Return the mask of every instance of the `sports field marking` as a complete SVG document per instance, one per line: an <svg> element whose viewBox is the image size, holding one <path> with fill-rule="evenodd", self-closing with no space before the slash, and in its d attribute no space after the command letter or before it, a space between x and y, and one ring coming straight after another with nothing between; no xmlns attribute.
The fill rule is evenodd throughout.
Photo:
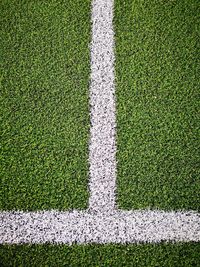
<svg viewBox="0 0 200 267"><path fill-rule="evenodd" d="M114 59L113 46L114 46L112 25L114 0L93 0L92 7L92 23L93 21L91 56L91 80L90 93L91 115L91 125L90 154L89 158L90 162L90 179L89 186L90 190L89 209L85 211L75 211L67 212L51 211L29 212L16 211L10 212L2 211L0 214L0 243L18 244L21 243L43 243L47 242L58 243L120 243L154 242L169 241L200 241L200 214L193 211L173 211L169 212L161 211L142 210L134 211L121 211L117 209L115 199L115 190L116 168L115 153L116 149L115 138L115 112L114 89Z"/></svg>
<svg viewBox="0 0 200 267"><path fill-rule="evenodd" d="M0 217L1 226L0 231L1 243L43 243L47 242L56 243L66 243L71 244L75 242L80 243L127 243L150 242L154 243L164 241L200 241L199 215L192 212L174 212L152 211L144 211L116 211L111 214L91 213L83 211L62 212L54 211L28 212L1 212Z"/></svg>
<svg viewBox="0 0 200 267"><path fill-rule="evenodd" d="M112 23L113 13L113 0L109 1L101 0L103 1L93 1L92 14L92 33L91 56L91 74L90 97L90 103L91 107L90 112L91 120L89 156L90 170L90 177L89 186L90 190L89 209L101 212L114 210L115 205L115 195L116 165L115 154L116 150L115 137L115 130L116 126L115 119L115 104L114 93L115 89L114 82L114 53L113 49L114 45L114 35Z"/></svg>

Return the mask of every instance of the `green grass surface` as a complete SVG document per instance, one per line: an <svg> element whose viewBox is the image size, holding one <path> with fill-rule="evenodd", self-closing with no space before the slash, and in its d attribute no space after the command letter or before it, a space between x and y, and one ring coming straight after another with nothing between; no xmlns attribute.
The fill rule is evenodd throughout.
<svg viewBox="0 0 200 267"><path fill-rule="evenodd" d="M174 1L154 0L150 1L142 0L115 0L115 12L116 70L117 120L117 145L118 149L117 156L118 165L117 190L119 207L125 209L152 208L159 208L167 210L179 209L190 209L199 210L200 196L199 150L200 144L199 136L200 132L199 109L199 79L200 71L199 59L200 31L199 22L200 6L198 0L178 0Z"/></svg>
<svg viewBox="0 0 200 267"><path fill-rule="evenodd" d="M2 135L1 139L0 198L0 210L23 210L58 209L67 210L71 208L86 208L88 199L87 185L88 181L88 151L89 117L88 91L90 68L89 44L90 40L90 0L46 1L24 1L4 0L0 2L1 16L1 95L0 102L1 122L0 120Z"/></svg>
<svg viewBox="0 0 200 267"><path fill-rule="evenodd" d="M65 245L60 246L46 245L12 246L2 246L0 249L0 263L2 267L46 267L60 267L64 266L68 267L90 267L88 266L98 267L102 266L109 267L153 267L198 267L200 264L199 252L200 246L194 243L183 244L160 244L132 245L91 245L83 246L75 245L70 247Z"/></svg>
<svg viewBox="0 0 200 267"><path fill-rule="evenodd" d="M89 122L88 95L90 24L90 0L44 1L31 0L27 1L2 0L0 4L1 14L1 35L2 39L1 50L1 118L2 136L1 140L0 199L0 210L20 209L24 210L86 208L88 196L87 186L88 178L88 144ZM118 165L117 190L119 207L128 209L152 207L168 209L198 209L199 201L198 195L199 191L197 176L198 124L197 120L198 104L198 65L197 60L199 43L197 17L199 13L197 0L167 1L115 0L116 61L117 103L117 155ZM200 267L200 245L196 243L189 243L163 244L103 245L68 246L64 245L0 245L0 267L42 267L73 266L152 267Z"/></svg>

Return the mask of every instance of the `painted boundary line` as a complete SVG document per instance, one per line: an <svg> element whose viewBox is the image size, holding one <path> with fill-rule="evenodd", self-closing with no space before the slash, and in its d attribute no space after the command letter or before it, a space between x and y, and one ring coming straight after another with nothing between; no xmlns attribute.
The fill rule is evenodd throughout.
<svg viewBox="0 0 200 267"><path fill-rule="evenodd" d="M113 15L113 4L114 0L94 0L92 8L92 32L91 55L91 74L90 97L90 115L91 119L90 140L89 152L90 172L89 186L90 190L89 209L101 212L112 211L115 207L115 197L116 165L115 154L116 150L115 137L116 122L115 121L115 102L114 95L115 91L114 80L114 35L112 23Z"/></svg>
<svg viewBox="0 0 200 267"><path fill-rule="evenodd" d="M43 243L47 242L54 243L64 243L71 244L76 242L80 244L87 243L128 243L151 242L157 243L163 241L200 241L200 215L193 212L175 212L153 211L145 211L117 211L112 214L94 214L83 211L64 212L54 211L30 212L1 212L0 216L1 226L0 231L1 243Z"/></svg>
<svg viewBox="0 0 200 267"><path fill-rule="evenodd" d="M70 212L52 211L29 212L15 211L8 212L4 211L0 212L0 243L16 244L25 243L64 243L71 244L76 242L80 244L87 243L132 243L147 242L176 241L200 241L200 214L193 211L181 212L183 211L172 212L144 210L132 211L121 211L117 209L115 199L116 162L115 157L116 148L115 139L115 130L116 126L115 119L114 78L114 34L112 26L113 10L114 0L93 0L92 7L92 34L91 57L91 79L90 94L91 116L91 135L89 151L90 169L90 179L89 186L90 190L89 209L85 211L81 211L75 210Z"/></svg>

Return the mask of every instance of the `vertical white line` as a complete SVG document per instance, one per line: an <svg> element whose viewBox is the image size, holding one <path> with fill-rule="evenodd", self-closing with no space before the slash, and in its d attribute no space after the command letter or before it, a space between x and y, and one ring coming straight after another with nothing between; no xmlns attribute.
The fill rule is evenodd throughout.
<svg viewBox="0 0 200 267"><path fill-rule="evenodd" d="M115 192L116 170L116 164L115 155L116 151L115 134L116 123L115 120L115 103L114 68L114 34L112 22L113 18L113 10L114 0L93 0L92 7L92 31L91 54L91 73L90 96L90 117L91 121L90 140L89 152L90 174L89 188L90 190L89 209L98 212L107 212L112 211L115 207Z"/></svg>

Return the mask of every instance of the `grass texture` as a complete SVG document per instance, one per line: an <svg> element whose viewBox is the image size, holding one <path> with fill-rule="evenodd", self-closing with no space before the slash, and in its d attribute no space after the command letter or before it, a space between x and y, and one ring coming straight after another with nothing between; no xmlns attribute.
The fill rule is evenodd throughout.
<svg viewBox="0 0 200 267"><path fill-rule="evenodd" d="M17 266L26 267L42 267L46 266L51 267L59 266L74 267L80 266L89 267L91 266L96 267L127 267L132 266L147 267L198 267L200 263L199 254L199 244L194 243L182 244L166 244L161 244L131 245L74 245L70 247L65 245L58 246L52 245L47 245L11 246L4 246L0 248L0 263L2 267L19 267Z"/></svg>
<svg viewBox="0 0 200 267"><path fill-rule="evenodd" d="M2 0L1 5L2 42L1 83L1 125L2 129L1 150L1 162L0 209L6 210L19 209L24 210L86 208L88 195L87 190L88 155L87 148L89 125L88 94L90 15L90 0L48 1L26 1ZM197 1L157 1L115 0L116 61L118 148L117 158L118 164L117 192L120 207L129 209L136 208L157 207L166 209L185 208L198 209L197 164L198 133L197 114L197 31ZM127 267L132 266L165 267L196 267L200 265L199 252L199 244L195 243L162 244L106 245L32 245L0 245L0 266L7 267L95 266Z"/></svg>
<svg viewBox="0 0 200 267"><path fill-rule="evenodd" d="M90 64L89 46L90 40L90 1L73 0L65 1L27 1L3 0L0 5L1 13L1 93L0 103L1 117L1 130L2 134L0 155L1 161L0 177L1 181L0 190L0 210L30 210L57 209L66 210L74 208L86 209L88 198L88 152L89 118L88 89L89 84Z"/></svg>
<svg viewBox="0 0 200 267"><path fill-rule="evenodd" d="M199 210L200 196L199 150L200 146L199 136L200 132L199 109L199 75L200 71L199 58L200 31L199 22L200 7L198 0L177 0L173 1L155 0L150 1L142 0L115 0L115 16L116 66L117 127L117 155L118 167L117 188L118 206L123 209L158 208L166 210Z"/></svg>

